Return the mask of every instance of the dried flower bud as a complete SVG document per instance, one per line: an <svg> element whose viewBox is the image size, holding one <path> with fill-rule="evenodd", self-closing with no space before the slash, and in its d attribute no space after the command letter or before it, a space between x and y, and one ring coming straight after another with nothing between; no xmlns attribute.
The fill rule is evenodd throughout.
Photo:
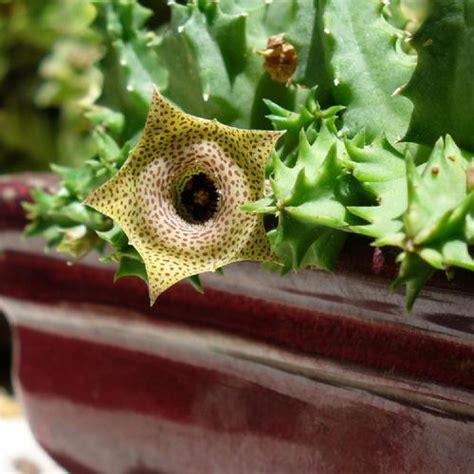
<svg viewBox="0 0 474 474"><path fill-rule="evenodd" d="M271 76L272 80L286 84L295 72L297 65L297 52L293 46L285 41L284 34L280 34L269 37L266 49L257 52L265 58L264 68Z"/></svg>

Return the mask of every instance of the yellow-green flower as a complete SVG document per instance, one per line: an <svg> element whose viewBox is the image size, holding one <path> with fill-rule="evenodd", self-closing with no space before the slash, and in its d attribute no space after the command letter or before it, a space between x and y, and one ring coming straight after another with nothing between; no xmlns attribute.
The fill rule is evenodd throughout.
<svg viewBox="0 0 474 474"><path fill-rule="evenodd" d="M246 130L225 126L217 122L197 118L182 112L170 104L155 90L143 135L124 165L116 175L90 195L85 203L110 217L120 225L143 259L147 271L151 303L155 301L158 295L179 280L241 260L267 260L271 254L265 233L262 216L244 212L240 208L243 204L262 198L264 193L264 165L281 133L261 130Z"/></svg>

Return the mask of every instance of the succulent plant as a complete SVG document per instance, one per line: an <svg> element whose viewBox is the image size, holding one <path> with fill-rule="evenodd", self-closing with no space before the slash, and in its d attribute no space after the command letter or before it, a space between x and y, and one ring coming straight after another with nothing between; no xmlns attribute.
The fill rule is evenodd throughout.
<svg viewBox="0 0 474 474"><path fill-rule="evenodd" d="M94 249L118 264L117 277L133 274L149 281L151 299L179 279L194 275L192 281L199 289L197 274L243 258L263 260L283 274L309 266L332 270L342 247L356 235L367 237L367 244L399 248L400 275L392 286L407 285L407 304L410 308L419 290L437 269L452 274L455 268L474 270L472 248L474 241L474 173L471 104L474 75L469 47L472 42L472 0L401 0L392 2L344 0L318 1L196 0L181 4L170 2L169 21L156 28L150 26L150 13L135 0L113 0L99 4L94 28L104 39L103 57L98 64L103 75L103 91L95 104L88 103L85 114L90 126L89 136L95 156L76 169L54 168L63 178L58 193L35 192L36 202L26 206L32 220L27 232L46 235L49 245L77 256ZM265 238L262 214L274 218ZM276 144L273 129L285 132ZM199 236L199 245L191 245L190 235ZM160 90L151 98L154 85ZM236 179L224 179L232 172Z"/></svg>
<svg viewBox="0 0 474 474"><path fill-rule="evenodd" d="M261 200L243 207L248 211L257 213L274 214L278 219L278 224L268 235L273 250L282 265L282 273L312 265L331 270L347 235L340 230L348 226L353 217L346 208L345 181L350 177L346 170L346 153L344 147L344 143L337 135L337 129L335 124L340 107L333 107L327 110L321 110L311 93L307 102L298 113L287 111L269 103L270 108L274 113L271 117L277 128L288 128L290 133L298 134L298 140L295 144L296 154L289 167L283 160L285 148L279 153L274 154L272 166L272 175L270 180L272 192Z"/></svg>
<svg viewBox="0 0 474 474"><path fill-rule="evenodd" d="M344 121L344 125L352 135L364 129L370 139L382 132L391 140L400 140L406 131L412 107L408 99L398 97L399 88L408 82L415 66L415 57L406 53L402 45L407 36L404 31L396 28L386 20L383 13L386 2L349 0L331 0L326 3L323 16L324 32L326 37L325 46L327 51L328 67L332 74L333 84L332 90L336 103L347 107Z"/></svg>

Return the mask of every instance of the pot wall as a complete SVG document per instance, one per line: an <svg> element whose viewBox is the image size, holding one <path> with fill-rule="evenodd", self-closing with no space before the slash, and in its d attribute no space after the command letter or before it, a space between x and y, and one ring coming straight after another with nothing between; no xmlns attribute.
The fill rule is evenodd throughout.
<svg viewBox="0 0 474 474"><path fill-rule="evenodd" d="M471 393L461 390L417 382L342 364L316 356L309 356L210 329L161 321L150 321L135 312L86 304L48 304L28 303L6 298L2 304L14 323L15 334L17 386L20 390L33 431L43 446L70 471L115 473L180 472L295 472L353 473L382 472L470 473L474 469L473 402Z"/></svg>

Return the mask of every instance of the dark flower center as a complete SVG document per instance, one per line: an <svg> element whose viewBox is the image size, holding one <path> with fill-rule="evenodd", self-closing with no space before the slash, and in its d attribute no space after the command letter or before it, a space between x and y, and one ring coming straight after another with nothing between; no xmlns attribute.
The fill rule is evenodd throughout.
<svg viewBox="0 0 474 474"><path fill-rule="evenodd" d="M219 191L214 182L205 173L201 172L191 176L185 181L179 196L179 202L177 206L177 212L183 219L189 222L200 224L204 223L213 217L217 210L219 202Z"/></svg>

